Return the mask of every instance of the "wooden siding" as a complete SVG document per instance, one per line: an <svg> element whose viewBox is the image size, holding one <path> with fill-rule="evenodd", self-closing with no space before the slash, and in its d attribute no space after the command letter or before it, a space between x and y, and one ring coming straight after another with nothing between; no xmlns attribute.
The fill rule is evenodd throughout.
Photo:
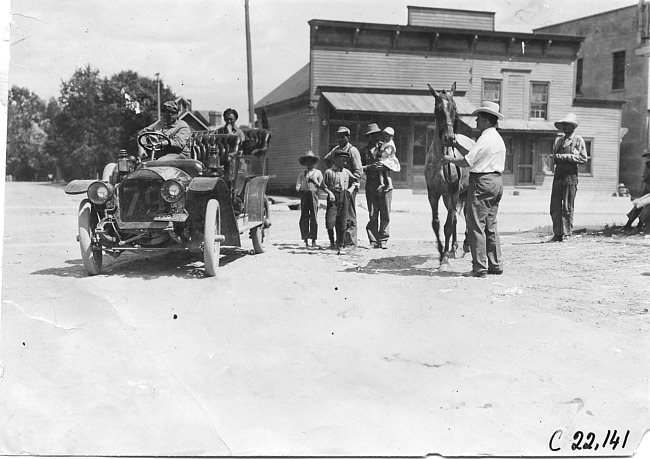
<svg viewBox="0 0 650 459"><path fill-rule="evenodd" d="M446 57L438 57L430 59L416 55L394 54L389 55L369 52L359 52L349 53L331 50L312 50L312 71L314 87L325 85L330 86L349 87L410 89L427 90L427 82L437 89L449 89L456 80L458 91L468 91L471 61Z"/></svg>
<svg viewBox="0 0 650 459"><path fill-rule="evenodd" d="M298 162L298 157L306 153L310 147L310 128L308 114L308 105L306 101L303 106L291 108L287 110L277 111L268 111L267 114L271 128L272 136L267 157L267 174L277 176L269 181L269 190L285 192L292 190L299 173L303 168Z"/></svg>
<svg viewBox="0 0 650 459"><path fill-rule="evenodd" d="M456 81L458 91L466 91L466 97L476 106L480 106L482 95L482 79L504 80L504 71L523 76L525 81L524 86L515 94L502 90L502 105L507 106L513 103L525 108L524 112L527 119L530 81L549 83L549 120L558 119L570 111L573 95L574 63L549 63L519 62L495 60L473 60L448 57L427 57L415 55L395 54L390 55L365 52L348 53L330 50L312 50L312 75L314 88L322 86L362 88L392 88L404 90L413 89L426 90L427 83L438 89L448 89ZM408 69L408 78L405 78L405 69Z"/></svg>
<svg viewBox="0 0 650 459"><path fill-rule="evenodd" d="M506 81L504 82L502 100L504 101L503 105L502 114L508 118L517 118L524 119L528 118L524 109L525 81L525 76L521 74L510 74L506 74Z"/></svg>
<svg viewBox="0 0 650 459"><path fill-rule="evenodd" d="M438 9L432 8L421 8L408 6L408 25L413 26L437 27L494 31L494 13L486 12Z"/></svg>
<svg viewBox="0 0 650 459"><path fill-rule="evenodd" d="M621 115L621 109L603 108L595 108L573 107L573 111L577 116L580 124L576 132L585 138L592 140L591 176L581 175L579 179L579 190L591 193L600 191L611 194L616 191L618 183L620 139Z"/></svg>
<svg viewBox="0 0 650 459"><path fill-rule="evenodd" d="M504 108L513 103L518 104L525 108L524 115L527 120L529 115L530 82L549 82L548 107L548 121L558 120L571 110L573 96L574 64L516 62L475 60L473 67L473 74L477 83L471 87L470 92L465 96L476 106L480 106L482 95L482 89L480 79L502 80L502 104ZM508 75L521 75L524 79L524 90L517 95L510 92L504 79ZM511 102L512 97L522 98ZM507 118L515 115L506 114Z"/></svg>

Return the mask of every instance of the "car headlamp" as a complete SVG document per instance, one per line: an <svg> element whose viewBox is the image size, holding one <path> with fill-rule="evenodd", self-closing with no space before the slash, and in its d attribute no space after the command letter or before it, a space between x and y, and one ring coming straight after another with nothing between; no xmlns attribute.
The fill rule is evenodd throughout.
<svg viewBox="0 0 650 459"><path fill-rule="evenodd" d="M98 181L93 183L88 187L87 194L90 201L94 204L98 205L102 205L112 198L114 193L114 189L112 185L108 183Z"/></svg>
<svg viewBox="0 0 650 459"><path fill-rule="evenodd" d="M176 180L168 180L163 183L161 190L161 194L163 199L168 202L177 202L184 196L185 192L184 186Z"/></svg>

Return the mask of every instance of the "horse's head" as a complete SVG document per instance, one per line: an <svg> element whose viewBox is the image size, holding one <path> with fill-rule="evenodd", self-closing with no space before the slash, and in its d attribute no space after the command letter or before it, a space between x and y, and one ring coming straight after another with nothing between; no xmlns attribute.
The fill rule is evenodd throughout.
<svg viewBox="0 0 650 459"><path fill-rule="evenodd" d="M436 126L437 131L441 137L444 146L452 146L454 138L454 129L456 121L456 106L453 99L453 94L456 88L455 81L449 92L445 90L438 92L429 85L428 86L431 93L435 99L434 113Z"/></svg>

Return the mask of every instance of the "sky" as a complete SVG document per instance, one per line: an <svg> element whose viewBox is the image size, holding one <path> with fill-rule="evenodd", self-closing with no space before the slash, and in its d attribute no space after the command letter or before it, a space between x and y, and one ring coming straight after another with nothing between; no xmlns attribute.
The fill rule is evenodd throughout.
<svg viewBox="0 0 650 459"><path fill-rule="evenodd" d="M11 13L8 80L9 86L25 87L44 99L60 96L61 81L67 81L77 68L88 65L99 70L101 77L109 77L123 70L136 71L139 75L154 78L156 73L177 94L191 100L195 110L224 110L231 106L240 112L240 123L247 122L248 99L244 0L11 0ZM315 19L407 25L407 5L487 11L495 12L495 30L530 33L535 28L637 4L636 0L459 0L455 2L438 0L249 0L252 50L253 98L255 103L309 62L309 20Z"/></svg>

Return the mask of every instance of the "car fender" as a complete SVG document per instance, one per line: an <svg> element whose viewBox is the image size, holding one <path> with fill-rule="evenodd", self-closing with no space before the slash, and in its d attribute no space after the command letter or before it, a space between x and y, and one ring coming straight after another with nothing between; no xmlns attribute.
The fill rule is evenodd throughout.
<svg viewBox="0 0 650 459"><path fill-rule="evenodd" d="M268 180L272 177L269 176L255 176L257 177L252 177L246 186L244 199L245 205L245 211L248 215L249 222L254 222L263 221L263 215L266 198L266 188Z"/></svg>
<svg viewBox="0 0 650 459"><path fill-rule="evenodd" d="M230 190L224 180L219 177L195 177L189 184L188 206L194 212L200 213L204 214L207 203L210 199L217 199L220 207L221 221L221 229L222 233L225 237L224 246L241 247L241 241L232 203Z"/></svg>
<svg viewBox="0 0 650 459"><path fill-rule="evenodd" d="M73 180L67 184L64 190L66 194L73 195L81 194L86 193L88 189L91 184L96 182L99 180Z"/></svg>

